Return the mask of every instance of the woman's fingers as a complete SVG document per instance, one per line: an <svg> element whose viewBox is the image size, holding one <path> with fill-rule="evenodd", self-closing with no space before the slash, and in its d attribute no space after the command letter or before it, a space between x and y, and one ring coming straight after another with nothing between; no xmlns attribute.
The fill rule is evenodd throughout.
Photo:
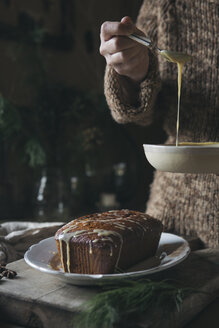
<svg viewBox="0 0 219 328"><path fill-rule="evenodd" d="M121 22L106 22L102 24L101 29L101 37L100 54L104 56L107 62L107 64L111 65L116 70L118 74L127 76L133 80L137 82L141 81L145 77L147 73L149 61L148 53L146 47L126 37L132 33L135 33L140 35L144 35L143 31L138 30L131 20L128 16L122 18Z"/></svg>
<svg viewBox="0 0 219 328"><path fill-rule="evenodd" d="M126 64L128 65L130 60L134 57L137 57L140 52L140 49L137 47L127 49L111 54L110 53L107 57L107 63L114 66L114 65L119 64Z"/></svg>
<svg viewBox="0 0 219 328"><path fill-rule="evenodd" d="M136 46L136 42L126 37L129 35L134 32L140 34L140 35L144 35L144 33L137 29L135 25L133 23L130 17L126 16L122 18L121 22L112 22L108 21L103 23L101 27L101 31L100 36L101 39L100 52L101 55L106 56L107 54L111 54L130 48Z"/></svg>
<svg viewBox="0 0 219 328"><path fill-rule="evenodd" d="M133 26L133 30L132 34L133 33L144 36L146 35L140 30L136 27L129 16L126 16L122 18L121 21L121 22L126 24L130 24Z"/></svg>
<svg viewBox="0 0 219 328"><path fill-rule="evenodd" d="M122 23L129 24L133 24L133 23L132 19L128 16L126 16L122 18L121 21Z"/></svg>
<svg viewBox="0 0 219 328"><path fill-rule="evenodd" d="M118 74L123 75L128 77L137 83L143 80L147 73L148 69L148 65L149 63L147 49L143 46L135 49L135 52L133 52L133 49L128 49L111 55L109 54L105 57L108 64L111 65Z"/></svg>
<svg viewBox="0 0 219 328"><path fill-rule="evenodd" d="M133 32L134 28L133 26L128 24L124 24L120 22L104 22L101 27L101 39L105 41L108 41L111 37L119 35L122 36L129 35Z"/></svg>
<svg viewBox="0 0 219 328"><path fill-rule="evenodd" d="M136 43L132 40L126 37L119 36L111 38L109 41L107 41L101 44L100 49L100 54L104 56L107 54L113 54L127 49L134 48L136 45Z"/></svg>
<svg viewBox="0 0 219 328"><path fill-rule="evenodd" d="M113 22L107 21L103 23L101 27L101 32L100 34L101 40L106 41L107 41L114 36L118 36L118 35L122 36L129 35L134 32L135 26L132 22L133 21L123 22Z"/></svg>
<svg viewBox="0 0 219 328"><path fill-rule="evenodd" d="M118 74L130 77L134 80L139 80L142 78L142 74L145 74L147 67L143 57L145 56L142 51L141 49L136 49L136 52L134 53L129 49L112 55L108 55L106 60L109 65L113 66L113 67ZM139 61L141 64L140 70L139 67Z"/></svg>

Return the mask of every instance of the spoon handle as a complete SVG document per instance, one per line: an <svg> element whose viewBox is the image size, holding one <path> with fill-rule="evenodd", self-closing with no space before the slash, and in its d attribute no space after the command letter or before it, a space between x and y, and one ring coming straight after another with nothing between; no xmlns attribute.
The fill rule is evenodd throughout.
<svg viewBox="0 0 219 328"><path fill-rule="evenodd" d="M128 35L129 38L139 43L143 44L143 45L148 47L149 46L151 45L152 41L146 37L140 35L134 34L130 34L132 35ZM161 51L158 47L157 49L160 51Z"/></svg>

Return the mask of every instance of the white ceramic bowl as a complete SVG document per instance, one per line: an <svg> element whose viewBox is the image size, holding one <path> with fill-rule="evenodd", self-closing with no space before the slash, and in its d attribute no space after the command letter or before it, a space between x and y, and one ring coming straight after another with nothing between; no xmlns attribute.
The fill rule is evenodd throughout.
<svg viewBox="0 0 219 328"><path fill-rule="evenodd" d="M143 145L145 154L147 159L152 166L156 169L160 171L180 173L210 173L219 174L219 143L211 143L207 144L195 144L175 146L176 145L157 145L145 144Z"/></svg>

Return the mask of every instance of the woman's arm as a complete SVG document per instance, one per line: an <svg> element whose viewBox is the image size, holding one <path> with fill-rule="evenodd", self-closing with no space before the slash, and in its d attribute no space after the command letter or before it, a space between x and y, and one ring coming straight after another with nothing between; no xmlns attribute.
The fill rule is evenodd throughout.
<svg viewBox="0 0 219 328"><path fill-rule="evenodd" d="M144 33L136 27L130 18L126 16L127 17L122 18L121 22L106 22L102 24L101 29L100 37L101 39L100 52L105 58L108 65L112 67L119 75L127 77L133 84L137 84L141 82L145 77L147 73L148 69L149 60L148 55L148 50L142 45L134 41L127 37L129 35L133 33L144 35Z"/></svg>
<svg viewBox="0 0 219 328"><path fill-rule="evenodd" d="M118 47L122 45L124 48L124 39L127 39L129 43L125 42L125 46L129 45L129 53L132 60L129 60L129 56L121 56L122 49L120 51L114 48L114 62L106 50L107 47L105 45L105 53L101 52L105 57L107 61L105 76L105 83L104 83L106 99L111 110L112 115L116 121L123 123L134 122L143 125L147 125L151 123L153 119L153 107L156 97L161 85L159 77L157 59L153 52L145 47L129 39L123 36L133 33L146 34L156 42L157 23L156 12L156 8L149 1L145 1L140 11L137 23L139 29L131 25L129 19L125 18L125 22L129 22L130 26L130 30L126 28L121 31L119 31L116 37ZM122 35L123 43L118 41L121 38L119 33L127 33ZM112 33L110 40L113 42L114 37ZM120 23L120 30L124 18ZM121 60L116 62L115 58ZM103 25L104 28L108 27Z"/></svg>

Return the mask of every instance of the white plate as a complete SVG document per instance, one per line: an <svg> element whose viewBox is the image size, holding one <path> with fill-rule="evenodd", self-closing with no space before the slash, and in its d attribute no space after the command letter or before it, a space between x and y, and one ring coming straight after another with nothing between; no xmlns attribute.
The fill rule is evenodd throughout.
<svg viewBox="0 0 219 328"><path fill-rule="evenodd" d="M55 241L53 237L48 238L41 241L37 244L31 246L24 256L26 263L32 267L45 273L54 275L65 282L76 285L95 285L111 283L112 284L118 283L122 280L127 278L132 279L139 278L164 270L174 266L185 259L191 251L187 241L177 235L166 233L162 233L156 256L147 260L146 260L131 268L126 272L122 273L108 274L82 274L64 273L62 269L52 269L50 264L53 258L57 256L57 250Z"/></svg>
<svg viewBox="0 0 219 328"><path fill-rule="evenodd" d="M160 171L180 173L212 173L219 174L219 143L215 143L203 145L193 144L192 143L189 145L183 145L177 146L171 145L155 145L145 144L143 145L145 154L147 159L152 166L156 169Z"/></svg>

